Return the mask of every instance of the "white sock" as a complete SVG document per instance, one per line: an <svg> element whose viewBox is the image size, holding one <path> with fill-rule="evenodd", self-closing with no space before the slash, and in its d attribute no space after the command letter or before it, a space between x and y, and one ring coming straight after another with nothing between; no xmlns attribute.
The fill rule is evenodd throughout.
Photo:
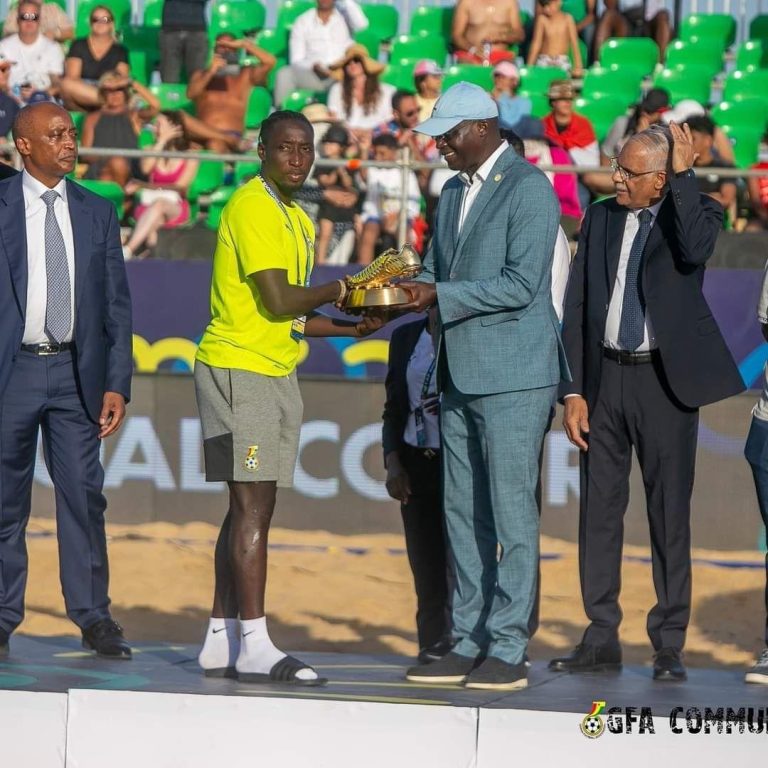
<svg viewBox="0 0 768 768"><path fill-rule="evenodd" d="M248 620L241 620L240 652L236 664L236 672L250 674L268 674L275 664L287 655L274 646L269 636L265 617ZM312 680L318 677L314 670L308 669L299 670L296 675L300 680Z"/></svg>
<svg viewBox="0 0 768 768"><path fill-rule="evenodd" d="M227 618L216 618L210 617L203 645L198 657L199 664L205 670L230 668L234 667L240 649L239 628L239 623L237 619Z"/></svg>

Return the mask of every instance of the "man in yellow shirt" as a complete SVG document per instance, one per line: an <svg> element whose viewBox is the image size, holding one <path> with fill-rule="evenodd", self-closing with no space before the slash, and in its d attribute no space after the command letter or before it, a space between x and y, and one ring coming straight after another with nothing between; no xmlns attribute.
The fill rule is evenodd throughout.
<svg viewBox="0 0 768 768"><path fill-rule="evenodd" d="M264 605L268 534L278 487L291 487L297 453L303 407L295 370L303 336L367 336L384 323L370 316L354 324L311 313L319 306L342 299L347 288L343 280L310 287L315 235L311 221L292 199L305 180L314 161L313 128L302 114L283 110L273 113L262 125L258 152L262 162L261 174L236 192L223 211L214 258L211 297L211 320L200 342L195 369L196 390L203 432L207 481L227 481L231 502L217 542L215 556L216 583L212 613L199 661L207 676L236 676L244 682L282 682L307 685L324 683L314 669L275 648L268 635Z"/></svg>

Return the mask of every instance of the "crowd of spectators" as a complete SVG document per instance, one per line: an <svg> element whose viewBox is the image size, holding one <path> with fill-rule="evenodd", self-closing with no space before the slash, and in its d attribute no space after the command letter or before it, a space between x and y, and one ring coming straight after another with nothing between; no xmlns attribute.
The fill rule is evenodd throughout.
<svg viewBox="0 0 768 768"><path fill-rule="evenodd" d="M75 39L75 25L57 4L22 0L8 14L0 43L0 133L7 139L14 116L23 104L54 98L80 118L82 174L85 179L116 182L126 192L125 220L136 228L126 239L126 257L152 253L158 229L191 222L187 194L197 163L140 162L118 155L109 158L87 155L87 147L121 149L186 147L225 153L252 153L258 132L245 130L253 88L269 88L274 108L280 108L296 89L307 89L315 95L304 111L315 125L318 159L397 161L406 147L412 161L441 162L435 141L413 129L429 116L442 89L445 62L425 57L414 65L412 83L395 87L384 80L386 53L376 59L356 37L370 22L356 0L319 0L292 22L286 62L258 45L253 37L223 30L211 41L206 19L207 0L164 0L155 81L182 84L180 105L165 109L153 88L132 73L130 51L121 41L117 18L108 5L90 7L87 34ZM585 171L548 173L561 204L563 229L574 238L588 203L614 191L610 174L587 169L607 168L629 136L655 122L691 119L701 166L734 166L733 146L699 103L684 99L673 107L665 90L652 87L627 114L619 116L603 137L590 122L588 109L574 108L582 73L607 37L646 35L654 38L663 54L672 34L669 14L654 0L622 10L616 0L606 0L599 15L595 0L584 0L584 15L577 20L563 9L563 0L536 0L533 17L521 14L517 0L457 0L451 30L452 60L489 67L502 128L522 140L527 159L533 163L583 166ZM409 176L406 191L399 168L363 169L352 163L345 168L319 167L298 199L316 221L318 263L367 263L381 250L396 243L402 201L407 200L408 239L420 245L426 238L439 191L451 174L447 169L419 170ZM766 228L768 184L701 176L701 189L724 204L729 224L749 217L749 229ZM530 95L520 92L520 64L561 69L567 77L550 82L546 94L549 112L535 111Z"/></svg>

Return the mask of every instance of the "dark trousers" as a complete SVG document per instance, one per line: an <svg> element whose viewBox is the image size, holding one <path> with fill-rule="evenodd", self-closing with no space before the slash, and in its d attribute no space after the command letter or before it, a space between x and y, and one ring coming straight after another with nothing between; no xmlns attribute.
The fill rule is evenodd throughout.
<svg viewBox="0 0 768 768"><path fill-rule="evenodd" d="M195 71L203 70L207 67L209 43L207 32L203 30L185 31L160 31L160 75L163 83L181 83L182 62L183 63L187 81Z"/></svg>
<svg viewBox="0 0 768 768"><path fill-rule="evenodd" d="M760 512L764 526L768 529L768 422L753 416L745 447L745 456L752 469ZM766 586L764 595L766 616L765 642L768 647L768 553L766 559Z"/></svg>
<svg viewBox="0 0 768 768"><path fill-rule="evenodd" d="M401 506L407 553L414 580L417 603L416 622L419 648L426 648L448 637L451 629L450 612L450 596L453 584L452 571L449 561L442 502L440 462L439 452L430 458L425 456L422 450L406 446L400 451L401 461L410 480L411 492L408 503Z"/></svg>
<svg viewBox="0 0 768 768"><path fill-rule="evenodd" d="M27 574L27 556L25 532L31 508L31 493L38 437L42 428L44 457L55 488L57 528L61 581L68 617L82 628L109 616L108 569L104 517L106 502L102 492L104 474L99 457L98 426L88 419L78 391L72 353L68 351L45 357L21 351L17 356L8 386L0 402L0 628L11 633L21 622L24 615L24 596Z"/></svg>
<svg viewBox="0 0 768 768"><path fill-rule="evenodd" d="M647 631L655 650L667 647L682 649L689 620L691 596L690 503L694 477L698 419L698 411L686 408L677 402L668 388L659 362L628 367L604 358L598 399L590 416L589 449L581 458L581 493L579 539L580 578L585 610L591 622L584 636L585 643L600 644L616 641L622 616L619 599L623 538L623 520L629 499L629 479L632 449L636 452L644 483L650 532L653 578L657 602L648 614Z"/></svg>

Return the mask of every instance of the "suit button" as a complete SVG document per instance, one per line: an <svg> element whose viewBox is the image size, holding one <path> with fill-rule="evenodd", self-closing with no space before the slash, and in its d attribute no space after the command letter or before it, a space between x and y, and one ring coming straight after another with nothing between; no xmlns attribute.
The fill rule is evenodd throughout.
<svg viewBox="0 0 768 768"><path fill-rule="evenodd" d="M456 275L456 273L455 272L451 272L449 275L450 280L451 279L455 279Z"/></svg>

